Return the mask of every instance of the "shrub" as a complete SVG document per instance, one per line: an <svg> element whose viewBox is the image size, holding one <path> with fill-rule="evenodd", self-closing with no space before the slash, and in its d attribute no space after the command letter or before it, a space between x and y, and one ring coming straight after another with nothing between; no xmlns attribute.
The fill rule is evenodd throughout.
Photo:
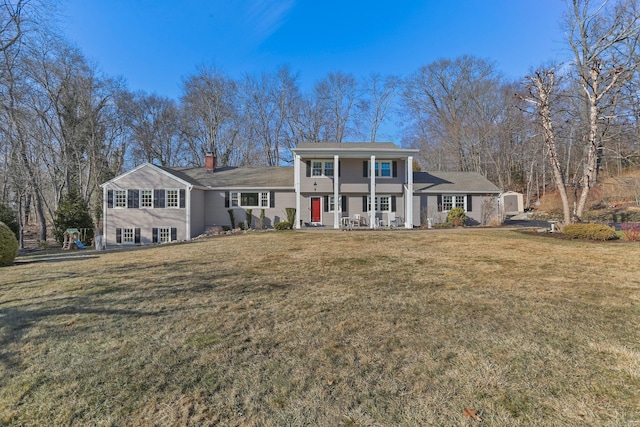
<svg viewBox="0 0 640 427"><path fill-rule="evenodd" d="M245 213L246 221L246 225L247 229L251 229L252 227L253 218L252 215L252 209L246 209Z"/></svg>
<svg viewBox="0 0 640 427"><path fill-rule="evenodd" d="M64 240L64 233L69 228L84 228L90 230L83 237L82 242L88 246L93 238L93 230L94 224L87 205L77 192L72 191L61 198L57 211L55 212L54 223L55 230L54 235L58 243L62 244Z"/></svg>
<svg viewBox="0 0 640 427"><path fill-rule="evenodd" d="M17 240L19 240L20 232L17 215L9 206L2 202L0 202L0 222L3 222L14 234Z"/></svg>
<svg viewBox="0 0 640 427"><path fill-rule="evenodd" d="M621 228L622 232L626 240L632 241L636 241L640 240L640 223L622 223Z"/></svg>
<svg viewBox="0 0 640 427"><path fill-rule="evenodd" d="M228 209L228 213L230 218L231 226L232 231L234 228L235 230L235 223L234 210L232 209Z"/></svg>
<svg viewBox="0 0 640 427"><path fill-rule="evenodd" d="M287 221L289 224L289 228L292 228L295 223L296 209L294 208L285 208L287 217Z"/></svg>
<svg viewBox="0 0 640 427"><path fill-rule="evenodd" d="M575 239L596 240L601 241L618 239L615 228L606 225L598 224L583 224L579 223L577 224L571 224L564 226L562 232L565 237Z"/></svg>
<svg viewBox="0 0 640 427"><path fill-rule="evenodd" d="M449 210L446 221L448 225L455 226L463 226L467 219L464 209L461 207L456 207Z"/></svg>
<svg viewBox="0 0 640 427"><path fill-rule="evenodd" d="M277 230L284 230L291 229L292 227L291 223L287 221L282 221L274 224L274 228Z"/></svg>
<svg viewBox="0 0 640 427"><path fill-rule="evenodd" d="M18 249L18 242L13 232L7 225L0 221L0 267L13 265Z"/></svg>

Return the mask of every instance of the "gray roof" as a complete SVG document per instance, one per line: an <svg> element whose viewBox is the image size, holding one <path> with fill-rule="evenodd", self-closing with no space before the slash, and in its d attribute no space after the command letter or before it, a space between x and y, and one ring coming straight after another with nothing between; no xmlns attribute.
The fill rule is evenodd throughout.
<svg viewBox="0 0 640 427"><path fill-rule="evenodd" d="M214 172L208 172L202 167L180 168L163 168L168 172L195 185L210 188L289 188L293 189L294 185L294 167L273 166L271 167L226 167L216 168Z"/></svg>
<svg viewBox="0 0 640 427"><path fill-rule="evenodd" d="M414 192L431 193L501 193L500 189L479 173L471 172L414 172Z"/></svg>
<svg viewBox="0 0 640 427"><path fill-rule="evenodd" d="M307 142L303 143L299 143L297 147L291 150L295 153L306 157L321 156L327 156L338 155L342 157L347 157L358 158L371 155L382 156L393 158L399 158L416 155L419 150L410 148L402 148L391 142L346 142L342 143L330 142L318 142L314 143Z"/></svg>
<svg viewBox="0 0 640 427"><path fill-rule="evenodd" d="M397 149L400 148L395 144L391 142L377 142L373 143L369 142L346 142L342 143L332 142L300 142L293 150L302 149L308 149L323 148L335 150L348 149L360 149L370 151L372 148Z"/></svg>

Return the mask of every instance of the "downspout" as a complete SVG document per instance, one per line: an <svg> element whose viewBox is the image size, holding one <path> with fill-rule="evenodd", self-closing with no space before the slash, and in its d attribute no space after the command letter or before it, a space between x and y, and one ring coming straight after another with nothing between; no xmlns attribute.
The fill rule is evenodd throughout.
<svg viewBox="0 0 640 427"><path fill-rule="evenodd" d="M188 185L187 187L185 204L186 210L186 240L189 241L191 240L191 192L193 188L193 185Z"/></svg>

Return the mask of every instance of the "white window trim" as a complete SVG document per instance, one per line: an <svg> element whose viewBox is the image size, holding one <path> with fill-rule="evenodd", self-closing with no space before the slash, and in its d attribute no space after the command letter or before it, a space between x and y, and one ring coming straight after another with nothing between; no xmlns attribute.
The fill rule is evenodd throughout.
<svg viewBox="0 0 640 427"><path fill-rule="evenodd" d="M154 206L154 190L152 189L140 189L139 192L139 208L142 209L152 209ZM146 191L150 192L151 196L151 201L150 206L143 206L143 192Z"/></svg>
<svg viewBox="0 0 640 427"><path fill-rule="evenodd" d="M381 195L377 195L375 196L376 200L375 208L376 212L395 212L391 210L392 205L391 200L391 195L387 195L383 194ZM389 209L387 210L382 210L380 209L381 203L381 198L386 198L388 199L388 203ZM371 197L367 195L367 203L369 207L371 204Z"/></svg>
<svg viewBox="0 0 640 427"><path fill-rule="evenodd" d="M328 205L327 212L335 213L335 203L331 203L335 195L331 194L329 195L328 196ZM342 195L341 195L339 196L338 197L338 212L342 212Z"/></svg>
<svg viewBox="0 0 640 427"><path fill-rule="evenodd" d="M135 227L122 227L121 230L121 244L124 245L135 245ZM125 237L127 234L127 230L131 232L131 241L127 241L126 242Z"/></svg>
<svg viewBox="0 0 640 427"><path fill-rule="evenodd" d="M158 243L169 243L172 241L171 238L171 228L173 227L158 227L158 234L157 239L158 237ZM164 241L162 239L162 235L163 231L166 231L168 236L168 240Z"/></svg>
<svg viewBox="0 0 640 427"><path fill-rule="evenodd" d="M180 207L180 189L170 188L172 189L165 189L165 208L168 209L179 209ZM169 203L169 193L173 191L177 192L176 193L176 206L170 206Z"/></svg>
<svg viewBox="0 0 640 427"><path fill-rule="evenodd" d="M232 208L262 209L266 209L270 207L271 199L271 195L269 191L229 191L229 207ZM242 195L248 193L257 193L258 206L241 205ZM267 204L261 207L263 200ZM234 198L238 205L234 205ZM262 197L266 194L266 198Z"/></svg>
<svg viewBox="0 0 640 427"><path fill-rule="evenodd" d="M447 197L452 197L452 208L458 207L462 207L466 213L467 211L467 195L465 194L443 194L442 197L442 212L448 212L452 209L445 209L445 205L444 198ZM461 198L462 200L462 206L458 206L458 199Z"/></svg>
<svg viewBox="0 0 640 427"><path fill-rule="evenodd" d="M128 206L128 190L115 189L113 193L113 208L116 209L126 209ZM124 206L119 206L118 203L118 193L122 193L123 191L124 195Z"/></svg>
<svg viewBox="0 0 640 427"><path fill-rule="evenodd" d="M335 163L333 159L329 160L322 160L316 159L311 161L311 165L310 178L319 178L321 177L332 178L336 175L335 167ZM331 163L333 166L331 170L333 171L333 175L328 175L325 173L327 168L326 167L327 163ZM314 163L320 163L320 175L314 175Z"/></svg>
<svg viewBox="0 0 640 427"><path fill-rule="evenodd" d="M386 179L393 178L393 160L386 160L382 159L384 160L375 160L374 163L374 171L377 172L375 176L376 179L380 178L381 179ZM382 164L385 163L389 163L390 167L389 168L389 176L382 176L381 174L382 168ZM369 169L368 173L368 177L372 176L371 175L371 168L367 168Z"/></svg>

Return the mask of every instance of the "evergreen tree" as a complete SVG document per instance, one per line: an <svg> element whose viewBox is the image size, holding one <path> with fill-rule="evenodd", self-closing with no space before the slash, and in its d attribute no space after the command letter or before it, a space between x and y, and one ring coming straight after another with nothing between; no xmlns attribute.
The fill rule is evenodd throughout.
<svg viewBox="0 0 640 427"><path fill-rule="evenodd" d="M89 240L93 238L93 230L94 224L87 204L76 191L72 191L62 197L60 201L59 206L55 214L54 222L55 230L54 234L57 241L62 245L65 231L69 228L84 228L89 230L82 238L84 244L90 244Z"/></svg>

